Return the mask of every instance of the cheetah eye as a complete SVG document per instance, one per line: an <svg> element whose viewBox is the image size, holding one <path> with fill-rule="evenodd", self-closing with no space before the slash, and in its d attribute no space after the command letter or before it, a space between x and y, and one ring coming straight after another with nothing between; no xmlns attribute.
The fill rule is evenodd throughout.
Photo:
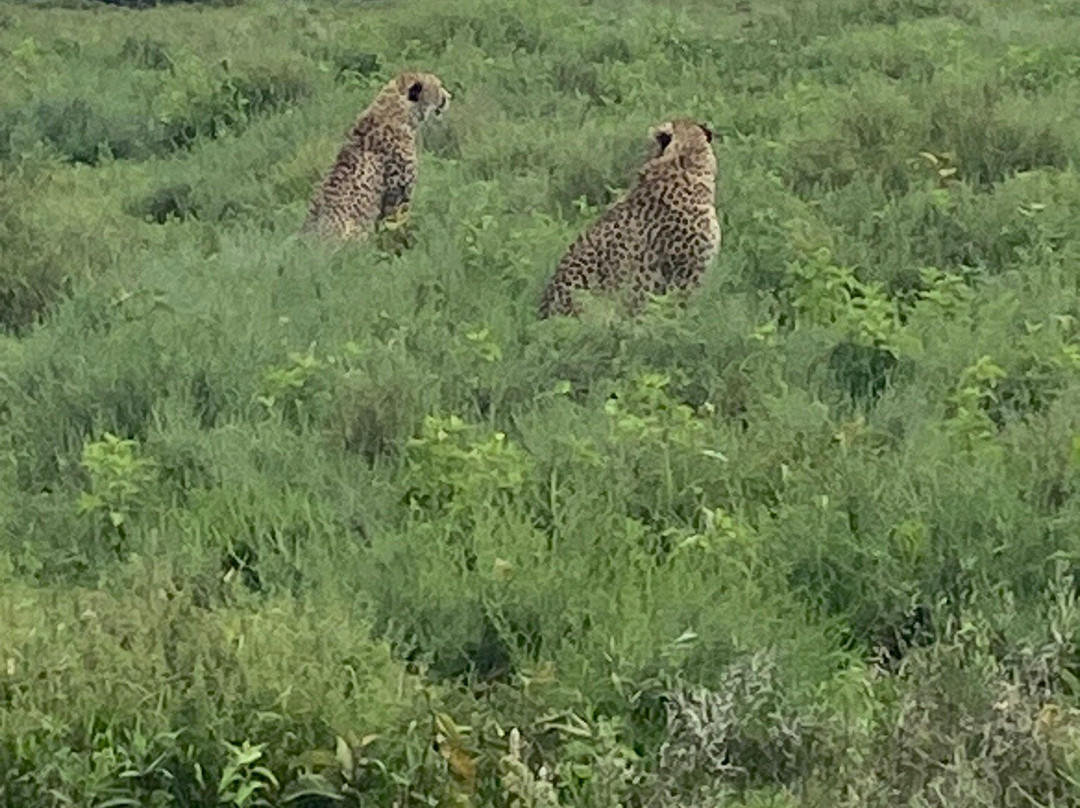
<svg viewBox="0 0 1080 808"><path fill-rule="evenodd" d="M671 142L672 138L671 134L667 132L660 132L655 136L662 152L666 149Z"/></svg>
<svg viewBox="0 0 1080 808"><path fill-rule="evenodd" d="M698 124L704 133L707 141L711 143L713 139L713 132L709 126L705 124Z"/></svg>
<svg viewBox="0 0 1080 808"><path fill-rule="evenodd" d="M416 82L408 89L408 99L413 102L415 102L419 100L423 87L421 82Z"/></svg>

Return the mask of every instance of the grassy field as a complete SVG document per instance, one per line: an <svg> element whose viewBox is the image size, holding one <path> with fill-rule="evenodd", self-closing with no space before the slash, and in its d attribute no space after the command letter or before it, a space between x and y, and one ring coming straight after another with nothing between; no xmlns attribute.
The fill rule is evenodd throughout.
<svg viewBox="0 0 1080 808"><path fill-rule="evenodd" d="M0 3L0 605L0 806L535 806L693 808L1072 806L1080 800L1080 6L1078 0L574 0L170 3L139 10L85 0ZM685 311L658 300L636 321L594 305L582 320L536 321L539 293L570 240L629 184L645 151L648 125L682 115L712 123L720 169L721 255ZM427 129L408 239L337 248L296 238L310 194L355 116L388 77L408 66L439 73L455 97L448 115Z"/></svg>

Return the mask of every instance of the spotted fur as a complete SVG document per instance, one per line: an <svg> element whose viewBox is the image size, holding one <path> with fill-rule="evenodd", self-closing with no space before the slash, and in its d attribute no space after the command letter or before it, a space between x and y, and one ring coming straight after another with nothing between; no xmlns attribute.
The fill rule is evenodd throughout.
<svg viewBox="0 0 1080 808"><path fill-rule="evenodd" d="M378 221L401 213L407 208L416 179L417 163L417 133L421 124L447 110L451 97L438 77L429 73L405 72L386 84L346 134L347 142L340 150L335 162L312 198L302 231L346 239L363 239L371 232Z"/></svg>
<svg viewBox="0 0 1080 808"><path fill-rule="evenodd" d="M697 287L708 264L719 253L721 234L715 203L717 164L711 145L712 134L707 126L682 118L652 128L652 154L639 173L636 183L624 199L611 207L571 244L545 290L540 305L541 319L554 315L577 315L581 307L574 294L579 290L618 292L627 295L631 309L639 308L649 294L662 294L675 289L689 290Z"/></svg>

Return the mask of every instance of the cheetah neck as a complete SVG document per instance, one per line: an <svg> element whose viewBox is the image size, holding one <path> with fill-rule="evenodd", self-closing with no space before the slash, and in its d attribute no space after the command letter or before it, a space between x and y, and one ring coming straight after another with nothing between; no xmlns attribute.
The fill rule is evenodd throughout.
<svg viewBox="0 0 1080 808"><path fill-rule="evenodd" d="M697 170L688 170L677 167L674 163L659 167L651 167L642 171L635 193L642 196L652 196L659 195L668 201L681 197L685 205L695 208L714 205L715 199L715 176L703 166ZM671 194L677 188L685 189L686 194Z"/></svg>
<svg viewBox="0 0 1080 808"><path fill-rule="evenodd" d="M400 96L394 93L387 92L375 98L365 111L359 117L347 135L354 140L367 139L383 131L395 130L404 135L413 135L418 127L418 122L414 120L411 112Z"/></svg>

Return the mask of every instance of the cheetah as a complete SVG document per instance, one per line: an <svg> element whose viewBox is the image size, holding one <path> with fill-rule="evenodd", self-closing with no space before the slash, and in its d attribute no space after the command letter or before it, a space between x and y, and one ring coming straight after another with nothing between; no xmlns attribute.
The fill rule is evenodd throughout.
<svg viewBox="0 0 1080 808"><path fill-rule="evenodd" d="M631 310L638 310L649 294L662 294L675 289L690 290L698 286L705 268L720 250L721 232L715 205L717 162L711 146L713 134L707 125L688 119L677 119L651 127L651 155L638 174L637 181L623 200L613 205L570 245L544 292L539 309L541 320L554 315L580 315L580 303L574 300L575 290L595 290L627 294Z"/></svg>
<svg viewBox="0 0 1080 808"><path fill-rule="evenodd" d="M337 238L361 240L372 232L377 222L406 213L416 179L417 161L417 133L421 124L447 111L451 96L436 75L420 72L404 72L386 84L346 133L347 141L340 151L332 167L313 195L302 231Z"/></svg>

